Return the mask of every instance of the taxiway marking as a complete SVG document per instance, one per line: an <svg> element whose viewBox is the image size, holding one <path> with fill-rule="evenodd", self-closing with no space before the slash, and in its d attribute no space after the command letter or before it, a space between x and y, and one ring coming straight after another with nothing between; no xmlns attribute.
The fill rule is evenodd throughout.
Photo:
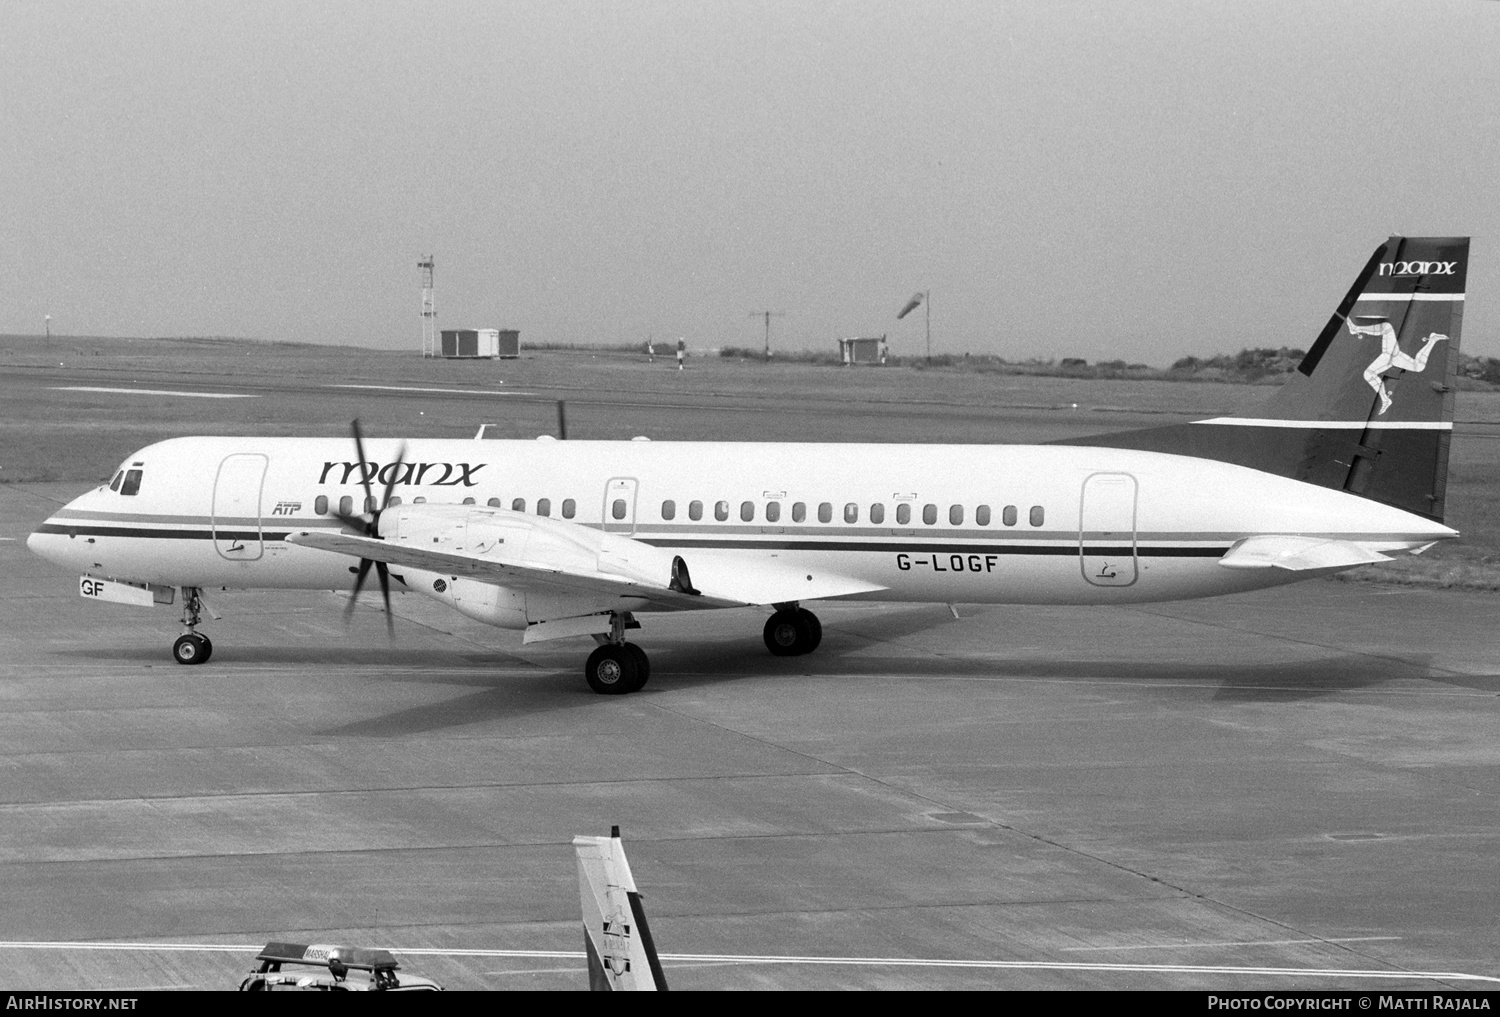
<svg viewBox="0 0 1500 1017"><path fill-rule="evenodd" d="M1138 950L1187 949L1264 946L1356 943L1401 940L1400 936L1373 936L1365 937L1291 939L1267 941L1246 941L1161 944L1143 944L1119 946L1100 946L1061 948L1059 952L1108 952Z"/></svg>
<svg viewBox="0 0 1500 1017"><path fill-rule="evenodd" d="M169 390L80 386L54 386L51 390L78 392L118 394L149 395L221 399L261 398L255 394L197 392Z"/></svg>
<svg viewBox="0 0 1500 1017"><path fill-rule="evenodd" d="M662 953L659 959L665 963L757 965L793 965L1055 971L1080 971L1140 973L1258 975L1285 977L1363 978L1382 980L1404 979L1477 982L1500 984L1500 977L1458 972L1332 968L1297 968L1260 966L1107 963L1099 962L998 961L922 958L704 954ZM128 942L0 941L0 949L19 949L76 951L209 952L258 953L263 945L233 944L188 944ZM411 956L585 960L583 951L535 950L405 948L385 946L393 953Z"/></svg>
<svg viewBox="0 0 1500 1017"><path fill-rule="evenodd" d="M358 384L331 384L324 387L332 388L427 393L437 393L458 395L532 396L536 393L522 391L470 390L434 387L418 387Z"/></svg>

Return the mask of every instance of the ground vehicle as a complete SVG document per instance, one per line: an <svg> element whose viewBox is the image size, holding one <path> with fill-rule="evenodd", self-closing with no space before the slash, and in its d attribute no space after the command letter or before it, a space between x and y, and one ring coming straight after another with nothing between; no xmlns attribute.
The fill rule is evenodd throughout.
<svg viewBox="0 0 1500 1017"><path fill-rule="evenodd" d="M440 991L442 987L428 979L413 975L397 977L398 961L386 950L316 944L309 945L269 942L257 956L258 965L240 984L239 991L297 990L326 991ZM296 969L283 972L283 964L319 970L315 972ZM368 977L356 974L351 977L351 972L366 972Z"/></svg>

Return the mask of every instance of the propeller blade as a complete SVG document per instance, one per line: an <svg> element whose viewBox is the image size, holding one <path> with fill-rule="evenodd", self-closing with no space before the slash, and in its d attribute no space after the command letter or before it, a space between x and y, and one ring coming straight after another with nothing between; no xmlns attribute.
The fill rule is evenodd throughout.
<svg viewBox="0 0 1500 1017"><path fill-rule="evenodd" d="M354 418L351 425L356 447L357 454L360 465L360 474L365 493L365 503L366 511L373 511L372 504L374 500L369 473L364 468L369 462L366 456L362 438L362 434L358 418ZM365 523L365 530L369 532L369 525Z"/></svg>
<svg viewBox="0 0 1500 1017"><path fill-rule="evenodd" d="M377 575L384 604L385 618L388 631L388 638L394 640L394 633L393 614L390 599L389 570L385 562L376 562L376 569Z"/></svg>
<svg viewBox="0 0 1500 1017"><path fill-rule="evenodd" d="M378 536L378 515L386 509L389 505L395 484L400 475L407 449L404 441L399 448L398 453L390 473L390 477L384 489L382 500L376 513L376 520L371 532L371 536Z"/></svg>
<svg viewBox="0 0 1500 1017"><path fill-rule="evenodd" d="M356 580L348 603L345 612L345 618L346 622L351 618L356 606L357 598L373 563L370 559L361 558L356 576Z"/></svg>
<svg viewBox="0 0 1500 1017"><path fill-rule="evenodd" d="M334 511L333 516L346 526L354 529L363 534L367 533L368 529L368 521L360 516L348 515Z"/></svg>

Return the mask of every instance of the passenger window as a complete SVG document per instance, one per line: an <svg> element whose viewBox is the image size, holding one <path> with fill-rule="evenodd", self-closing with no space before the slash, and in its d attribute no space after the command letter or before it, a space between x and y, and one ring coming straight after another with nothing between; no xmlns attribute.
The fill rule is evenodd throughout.
<svg viewBox="0 0 1500 1017"><path fill-rule="evenodd" d="M364 501L363 513L371 514L377 511L377 504L374 495L367 495ZM425 503L426 499L422 497L414 499L414 503Z"/></svg>
<svg viewBox="0 0 1500 1017"><path fill-rule="evenodd" d="M616 520L622 520L626 517L627 507L627 502L623 499L617 499L613 501L611 509L611 515Z"/></svg>
<svg viewBox="0 0 1500 1017"><path fill-rule="evenodd" d="M859 509L857 503L847 503L844 508L843 518L846 523L857 523L859 518Z"/></svg>
<svg viewBox="0 0 1500 1017"><path fill-rule="evenodd" d="M721 500L715 503L715 519L718 521L726 521L729 516L729 503Z"/></svg>
<svg viewBox="0 0 1500 1017"><path fill-rule="evenodd" d="M989 505L981 505L976 508L975 521L978 526L989 526L991 519L991 511Z"/></svg>
<svg viewBox="0 0 1500 1017"><path fill-rule="evenodd" d="M353 514L353 498L347 495L340 498L339 505L339 514L345 516L349 516Z"/></svg>
<svg viewBox="0 0 1500 1017"><path fill-rule="evenodd" d="M695 521L701 520L703 515L703 503L698 500L690 501L689 508L689 516L690 520Z"/></svg>
<svg viewBox="0 0 1500 1017"><path fill-rule="evenodd" d="M1004 507L1002 514L1002 521L1005 526L1013 526L1017 524L1018 515L1016 506L1012 505L1008 505Z"/></svg>
<svg viewBox="0 0 1500 1017"><path fill-rule="evenodd" d="M869 515L870 521L874 524L879 524L883 523L885 514L883 504L878 503L870 505Z"/></svg>
<svg viewBox="0 0 1500 1017"><path fill-rule="evenodd" d="M922 518L925 525L934 525L937 520L937 505L929 503L924 505Z"/></svg>
<svg viewBox="0 0 1500 1017"><path fill-rule="evenodd" d="M669 521L675 519L675 502L672 500L664 500L661 509L661 519Z"/></svg>
<svg viewBox="0 0 1500 1017"><path fill-rule="evenodd" d="M955 504L950 507L948 518L950 525L957 526L962 524L964 519L964 510L962 505Z"/></svg>
<svg viewBox="0 0 1500 1017"><path fill-rule="evenodd" d="M567 519L573 519L576 513L576 504L575 500L570 498L563 501L562 506L562 516Z"/></svg>
<svg viewBox="0 0 1500 1017"><path fill-rule="evenodd" d="M425 496L419 496L413 499L413 504L424 504L428 501ZM366 512L373 512L374 510L370 504L370 500L367 498L366 507Z"/></svg>
<svg viewBox="0 0 1500 1017"><path fill-rule="evenodd" d="M476 504L476 499L472 497L468 497L462 500L462 505L472 505ZM390 504L399 504L399 498L393 498Z"/></svg>
<svg viewBox="0 0 1500 1017"><path fill-rule="evenodd" d="M897 505L896 514L896 520L899 525L906 525L910 523L911 515L911 505L908 503L901 503Z"/></svg>
<svg viewBox="0 0 1500 1017"><path fill-rule="evenodd" d="M316 515L326 515L328 510L328 499L326 495L320 495L315 498L314 507Z"/></svg>
<svg viewBox="0 0 1500 1017"><path fill-rule="evenodd" d="M766 509L766 520L769 522L775 522L779 521L780 515L780 504L776 501L767 502Z"/></svg>
<svg viewBox="0 0 1500 1017"><path fill-rule="evenodd" d="M501 500L497 497L489 498L486 504L488 507L501 508L502 504Z"/></svg>
<svg viewBox="0 0 1500 1017"><path fill-rule="evenodd" d="M827 523L831 521L832 517L832 508L831 503L820 503L818 510L818 520L822 523Z"/></svg>
<svg viewBox="0 0 1500 1017"><path fill-rule="evenodd" d="M754 517L754 503L750 501L744 501L740 508L740 517L742 521L751 521Z"/></svg>
<svg viewBox="0 0 1500 1017"><path fill-rule="evenodd" d="M511 510L517 512L525 512L526 502L524 498L517 498L512 501Z"/></svg>
<svg viewBox="0 0 1500 1017"><path fill-rule="evenodd" d="M393 496L387 506L398 506L402 503L402 499L398 496ZM473 503L471 499L469 503Z"/></svg>
<svg viewBox="0 0 1500 1017"><path fill-rule="evenodd" d="M800 523L804 521L806 517L806 504L801 502L795 502L792 507L792 521L795 523Z"/></svg>
<svg viewBox="0 0 1500 1017"><path fill-rule="evenodd" d="M133 496L137 494L139 489L143 470L133 469L127 472L124 479L119 493L124 496Z"/></svg>
<svg viewBox="0 0 1500 1017"><path fill-rule="evenodd" d="M122 480L124 476L124 471L120 469L114 477L109 487L109 490L114 491L118 491Z"/></svg>
<svg viewBox="0 0 1500 1017"><path fill-rule="evenodd" d="M551 501L547 498L542 498L537 501L536 508L536 514L540 516L546 516L550 517L551 513Z"/></svg>
<svg viewBox="0 0 1500 1017"><path fill-rule="evenodd" d="M1038 505L1031 508L1029 517L1030 525L1036 527L1041 527L1044 523L1044 508Z"/></svg>

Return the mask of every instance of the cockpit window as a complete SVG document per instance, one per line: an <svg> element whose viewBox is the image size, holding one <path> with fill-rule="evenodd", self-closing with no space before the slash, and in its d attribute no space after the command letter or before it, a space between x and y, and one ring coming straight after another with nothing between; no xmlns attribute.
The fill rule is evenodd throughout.
<svg viewBox="0 0 1500 1017"><path fill-rule="evenodd" d="M114 477L108 488L112 491L118 491L125 471L120 469Z"/></svg>
<svg viewBox="0 0 1500 1017"><path fill-rule="evenodd" d="M120 489L120 494L126 496L133 496L138 494L143 470L133 469L126 472L123 482Z"/></svg>

